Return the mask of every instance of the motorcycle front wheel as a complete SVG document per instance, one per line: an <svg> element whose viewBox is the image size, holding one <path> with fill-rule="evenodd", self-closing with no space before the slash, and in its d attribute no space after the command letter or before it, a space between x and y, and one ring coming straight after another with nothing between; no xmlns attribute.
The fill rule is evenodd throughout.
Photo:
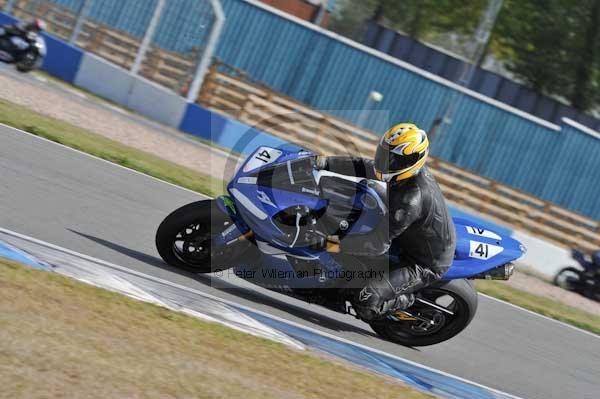
<svg viewBox="0 0 600 399"><path fill-rule="evenodd" d="M412 320L408 317L386 318L369 323L371 328L380 336L386 340L406 346L412 347L433 345L447 340L455 336L467 327L475 315L477 308L477 292L470 282L466 280L454 280L438 285L433 285L425 288L417 293L416 297L435 305L435 307L418 301L406 311L419 318Z"/></svg>
<svg viewBox="0 0 600 399"><path fill-rule="evenodd" d="M176 210L166 217L157 230L155 242L158 251L163 260L169 265L195 273L208 273L227 268L226 263L231 262L253 246L249 241L242 241L223 249L214 249L212 243L215 236L221 233L232 225L231 219L219 208L214 200L203 200L186 205Z"/></svg>
<svg viewBox="0 0 600 399"><path fill-rule="evenodd" d="M559 287L569 291L576 291L577 288L575 283L581 280L581 271L574 267L563 267L555 276L553 280L554 284Z"/></svg>
<svg viewBox="0 0 600 399"><path fill-rule="evenodd" d="M17 62L15 66L17 71L22 73L26 73L30 72L36 68L37 58L36 54L30 52L30 53L25 54L22 59Z"/></svg>

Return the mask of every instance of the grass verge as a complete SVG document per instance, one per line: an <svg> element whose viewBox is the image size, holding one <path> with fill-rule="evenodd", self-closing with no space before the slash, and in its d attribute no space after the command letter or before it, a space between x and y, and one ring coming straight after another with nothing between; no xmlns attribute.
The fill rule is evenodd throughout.
<svg viewBox="0 0 600 399"><path fill-rule="evenodd" d="M600 317L564 304L564 303L530 293L507 285L500 282L478 280L475 285L480 292L546 316L572 325L580 328L600 335Z"/></svg>
<svg viewBox="0 0 600 399"><path fill-rule="evenodd" d="M30 110L24 107L0 99L0 122L50 140L79 150L126 167L130 168L155 177L208 195L218 195L222 193L222 181L209 176L165 160L159 157L119 143L66 122L55 119Z"/></svg>
<svg viewBox="0 0 600 399"><path fill-rule="evenodd" d="M242 333L214 323L209 323L119 294L97 288L57 274L35 270L0 259L0 384L3 397L18 398L47 397L75 397L98 398L130 397L159 398L191 397L198 398L331 398L348 397L405 398L420 399L430 397L388 378L354 368L314 354L291 350L283 345Z"/></svg>
<svg viewBox="0 0 600 399"><path fill-rule="evenodd" d="M139 150L126 146L65 122L49 117L8 102L0 100L0 122L29 132L48 139L147 174L192 190L214 196L220 194L223 186L221 181ZM478 281L477 286L480 291L503 300L558 320L568 323L595 333L600 334L600 318L583 311L568 306L561 303L495 282Z"/></svg>

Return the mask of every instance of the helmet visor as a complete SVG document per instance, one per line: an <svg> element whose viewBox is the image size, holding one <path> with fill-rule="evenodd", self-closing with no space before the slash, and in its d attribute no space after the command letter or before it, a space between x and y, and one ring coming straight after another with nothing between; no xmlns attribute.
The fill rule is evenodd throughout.
<svg viewBox="0 0 600 399"><path fill-rule="evenodd" d="M383 144L378 146L375 156L375 161L374 166L376 170L384 174L392 173L400 171L410 167L416 164L422 156L422 154L415 153L410 155L401 155L390 152L390 146Z"/></svg>

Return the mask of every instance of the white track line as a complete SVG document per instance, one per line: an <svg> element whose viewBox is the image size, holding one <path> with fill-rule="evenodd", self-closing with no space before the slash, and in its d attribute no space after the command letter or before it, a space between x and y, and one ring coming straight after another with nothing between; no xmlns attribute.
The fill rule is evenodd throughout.
<svg viewBox="0 0 600 399"><path fill-rule="evenodd" d="M331 339L385 356L448 377L513 399L523 399L519 397L469 380L395 355L353 341L307 326L243 305L188 287L157 277L149 275L93 257L86 255L28 236L9 230L0 227L0 232L10 236L16 237L51 249L114 269L152 281L166 285L205 297L224 304L246 310L283 323L291 325Z"/></svg>
<svg viewBox="0 0 600 399"><path fill-rule="evenodd" d="M184 191L202 196L204 198L212 198L204 194L185 188L138 171L103 159L90 154L44 138L10 126L0 123L0 126L23 133L35 138L64 148L116 167L126 170L135 174L140 175ZM582 329L566 323L540 314L521 307L496 298L484 294L478 293L485 297L504 304L508 306L519 310L555 323L590 336L600 339L600 335L598 335Z"/></svg>

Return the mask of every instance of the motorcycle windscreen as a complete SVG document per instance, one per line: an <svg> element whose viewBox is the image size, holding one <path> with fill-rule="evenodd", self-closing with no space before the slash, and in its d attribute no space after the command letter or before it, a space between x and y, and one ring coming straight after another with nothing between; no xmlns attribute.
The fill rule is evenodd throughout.
<svg viewBox="0 0 600 399"><path fill-rule="evenodd" d="M257 185L276 189L300 193L316 195L318 193L315 179L313 175L313 169L314 157L306 157L300 159L288 161L263 170L257 173Z"/></svg>

